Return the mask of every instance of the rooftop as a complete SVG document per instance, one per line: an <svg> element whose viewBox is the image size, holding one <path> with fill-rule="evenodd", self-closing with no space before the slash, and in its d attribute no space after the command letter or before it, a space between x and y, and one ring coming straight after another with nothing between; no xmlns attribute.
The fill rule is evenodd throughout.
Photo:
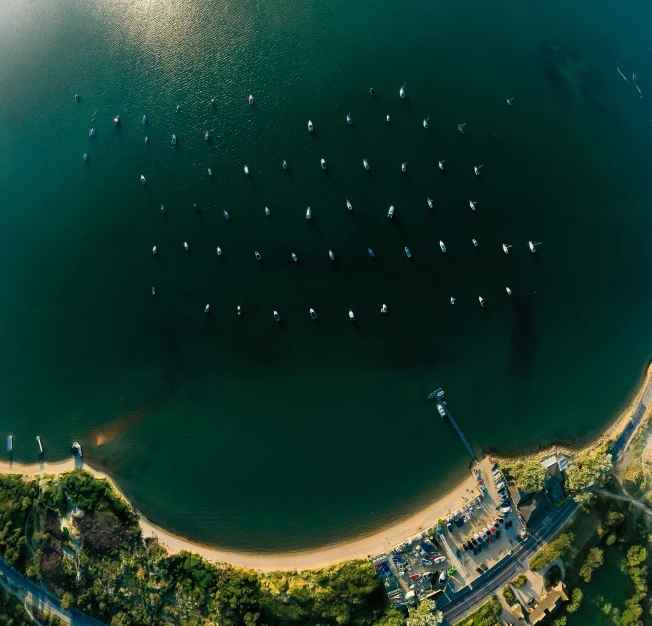
<svg viewBox="0 0 652 626"><path fill-rule="evenodd" d="M561 580L546 596L542 597L540 602L529 615L530 624L536 624L545 618L549 614L563 601L568 601L568 597L566 593L566 585Z"/></svg>

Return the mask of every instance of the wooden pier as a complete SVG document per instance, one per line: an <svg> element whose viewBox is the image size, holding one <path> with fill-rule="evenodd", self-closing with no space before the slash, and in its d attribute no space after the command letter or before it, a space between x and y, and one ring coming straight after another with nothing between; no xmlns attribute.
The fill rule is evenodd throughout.
<svg viewBox="0 0 652 626"><path fill-rule="evenodd" d="M474 462L477 462L476 455L456 422L448 409L444 400L444 392L442 388L438 388L428 396L428 400L435 399L438 404L438 410L442 411L446 415L462 441Z"/></svg>

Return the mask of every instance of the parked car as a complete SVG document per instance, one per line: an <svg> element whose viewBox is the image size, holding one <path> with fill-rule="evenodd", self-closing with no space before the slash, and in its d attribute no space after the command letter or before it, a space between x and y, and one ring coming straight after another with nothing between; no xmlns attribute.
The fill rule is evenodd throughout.
<svg viewBox="0 0 652 626"><path fill-rule="evenodd" d="M473 552L474 556L478 554L478 548L476 547L474 547Z"/></svg>
<svg viewBox="0 0 652 626"><path fill-rule="evenodd" d="M496 539L499 539L500 537L500 530L497 530L496 533Z"/></svg>
<svg viewBox="0 0 652 626"><path fill-rule="evenodd" d="M482 575L484 573L481 567L479 566L477 567L476 568L476 572L480 575Z"/></svg>
<svg viewBox="0 0 652 626"><path fill-rule="evenodd" d="M451 523L449 521L446 526L449 533L452 533L453 529L453 527Z"/></svg>
<svg viewBox="0 0 652 626"><path fill-rule="evenodd" d="M484 564L481 564L480 566L483 570L484 572L488 571L489 568L488 568L486 564L482 563Z"/></svg>
<svg viewBox="0 0 652 626"><path fill-rule="evenodd" d="M439 578L439 584L442 585L446 582L447 578L447 574L446 570L443 570Z"/></svg>
<svg viewBox="0 0 652 626"><path fill-rule="evenodd" d="M469 549L467 545L465 544L467 543L462 543L462 548L465 553L468 552Z"/></svg>
<svg viewBox="0 0 652 626"><path fill-rule="evenodd" d="M433 560L433 563L436 564L444 562L446 559L446 557L444 556L439 556Z"/></svg>

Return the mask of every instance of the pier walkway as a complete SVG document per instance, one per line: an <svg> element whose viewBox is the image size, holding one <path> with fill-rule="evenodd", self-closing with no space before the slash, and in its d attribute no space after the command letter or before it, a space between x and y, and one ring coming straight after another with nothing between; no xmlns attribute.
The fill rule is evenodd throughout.
<svg viewBox="0 0 652 626"><path fill-rule="evenodd" d="M446 404L443 399L444 397L444 392L442 388L438 388L428 396L428 400L435 399L440 407L443 411L458 434L474 462L478 462L476 456L473 450L460 428L447 408Z"/></svg>

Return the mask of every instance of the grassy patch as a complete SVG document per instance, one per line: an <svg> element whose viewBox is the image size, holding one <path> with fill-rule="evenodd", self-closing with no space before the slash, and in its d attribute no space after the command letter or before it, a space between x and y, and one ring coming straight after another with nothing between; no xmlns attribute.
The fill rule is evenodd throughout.
<svg viewBox="0 0 652 626"><path fill-rule="evenodd" d="M526 584L527 580L527 578L524 574L520 574L517 578L512 581L512 585L514 585L517 589L521 587Z"/></svg>
<svg viewBox="0 0 652 626"><path fill-rule="evenodd" d="M499 617L503 609L495 595L483 605L473 613L456 623L459 626L502 626Z"/></svg>
<svg viewBox="0 0 652 626"><path fill-rule="evenodd" d="M510 586L509 585L504 588L502 592L503 596L507 602L510 606L514 603L515 599L515 595Z"/></svg>

